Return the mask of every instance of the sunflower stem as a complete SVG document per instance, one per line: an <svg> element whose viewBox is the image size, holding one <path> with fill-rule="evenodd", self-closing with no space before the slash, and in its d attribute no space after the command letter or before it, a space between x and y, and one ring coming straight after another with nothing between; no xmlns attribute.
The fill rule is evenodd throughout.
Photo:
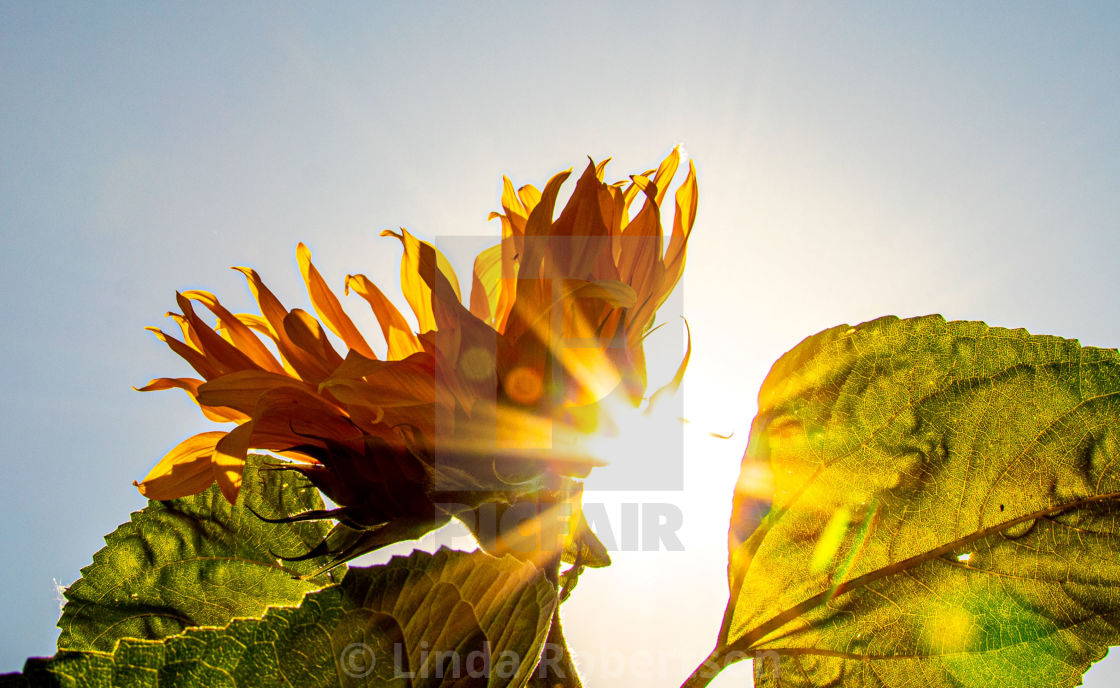
<svg viewBox="0 0 1120 688"><path fill-rule="evenodd" d="M529 688L583 688L565 640L560 619L560 608L559 600L554 611L541 661L535 669L528 685ZM559 570L561 561L558 554L553 561L545 568L546 577L559 592L560 582Z"/></svg>
<svg viewBox="0 0 1120 688"><path fill-rule="evenodd" d="M705 688L718 675L721 669L725 667L726 653L726 648L715 648L705 659L681 685L681 688Z"/></svg>

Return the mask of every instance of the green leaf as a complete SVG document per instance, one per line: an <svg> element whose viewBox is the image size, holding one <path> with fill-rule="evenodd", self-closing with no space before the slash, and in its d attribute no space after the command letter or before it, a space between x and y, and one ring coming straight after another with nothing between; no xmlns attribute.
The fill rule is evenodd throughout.
<svg viewBox="0 0 1120 688"><path fill-rule="evenodd" d="M555 591L539 569L508 556L500 560L480 552L467 553L442 550L433 555L419 552L374 568L351 568L343 582L308 595L301 606L270 609L261 619L236 619L225 628L192 628L163 640L122 639L113 652L61 652L54 658L29 660L22 675L0 678L6 685L34 687L58 686L153 688L233 688L288 685L306 687L392 686L398 688L435 688L439 686L486 687L523 686L541 653L556 602ZM484 675L488 655L490 676Z"/></svg>
<svg viewBox="0 0 1120 688"><path fill-rule="evenodd" d="M305 594L331 584L342 572L303 579L325 563L325 558L283 563L275 555L292 556L303 554L322 539L330 529L327 522L275 524L262 521L248 509L272 519L323 507L317 491L301 476L291 471L261 469L267 457L249 456L238 505L230 506L216 485L196 496L161 502L154 501L105 538L108 545L94 555L92 564L82 570L83 576L66 591L67 602L58 625L61 629L58 646L63 650L112 650L118 639L127 637L156 639L176 634L190 626L225 626L232 618L260 616L268 606L298 605Z"/></svg>
<svg viewBox="0 0 1120 688"><path fill-rule="evenodd" d="M808 338L776 363L759 393L759 407L744 460L732 530L729 603L713 661L776 651L755 665L757 685L808 686L1070 686L1120 638L1120 361L1117 351L1079 346L1079 342L933 317L906 320L884 318L853 328L841 326ZM746 517L766 494L773 504L757 531L735 544L736 521Z"/></svg>

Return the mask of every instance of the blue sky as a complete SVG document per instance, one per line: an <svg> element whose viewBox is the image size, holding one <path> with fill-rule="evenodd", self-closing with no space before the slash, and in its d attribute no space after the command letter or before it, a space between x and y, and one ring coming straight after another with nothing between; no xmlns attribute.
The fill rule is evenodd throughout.
<svg viewBox="0 0 1120 688"><path fill-rule="evenodd" d="M250 309L249 294L231 265L251 265L288 301L306 306L293 253L306 240L329 282L359 270L391 287L397 276L398 246L377 232L402 225L425 238L497 233L485 216L498 205L500 174L541 185L553 172L612 155L611 178L648 169L680 142L698 166L702 202L683 287L695 348L684 400L694 425L736 435L723 443L690 438L685 490L687 551L650 562L648 553L621 553L614 568L587 575L567 612L570 641L582 647L673 647L683 654L654 684L675 686L710 648L725 598L725 527L730 495L759 384L775 358L809 334L842 322L931 313L1070 337L1098 346L1120 345L1115 263L1120 247L1120 9L1110 4L989 3L696 3L554 3L548 9L513 3L333 3L316 9L297 3L182 4L0 2L0 304L4 480L0 482L0 615L0 672L19 669L26 656L53 653L58 603L52 581L72 582L108 533L144 502L131 486L176 441L208 425L181 394L136 394L129 386L187 370L142 327L161 323L177 289L210 288L238 310ZM1090 672L1085 685L1110 686L1120 674L1108 660Z"/></svg>

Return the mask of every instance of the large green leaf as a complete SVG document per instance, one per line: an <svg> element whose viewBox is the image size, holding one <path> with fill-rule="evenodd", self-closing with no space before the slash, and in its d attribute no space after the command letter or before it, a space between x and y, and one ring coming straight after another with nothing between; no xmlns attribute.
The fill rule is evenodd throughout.
<svg viewBox="0 0 1120 688"><path fill-rule="evenodd" d="M163 640L122 639L113 652L61 652L54 658L29 660L22 675L0 676L0 685L33 687L58 686L154 688L235 688L291 685L303 688L369 686L407 688L523 686L540 656L556 602L555 589L533 565L507 556L500 560L480 552L466 553L442 550L434 555L418 552L407 558L396 557L383 567L351 568L343 582L308 595L299 607L273 608L260 619L237 619L224 628L193 628Z"/></svg>
<svg viewBox="0 0 1120 688"><path fill-rule="evenodd" d="M260 616L268 606L297 605L305 594L331 584L342 572L303 579L325 563L323 558L297 562L282 562L275 555L292 556L305 553L325 536L330 526L324 522L273 524L261 520L248 509L272 519L323 507L317 491L295 472L262 469L266 457L249 456L237 506L230 506L216 485L196 496L161 502L153 501L105 539L108 545L94 555L92 564L82 570L83 576L64 593L68 601L60 619L59 649L111 651L119 637L157 639L178 633L188 626L225 626L232 618Z"/></svg>
<svg viewBox="0 0 1120 688"><path fill-rule="evenodd" d="M763 386L744 462L733 525L769 493L772 505L760 527L731 550L730 598L714 659L774 651L755 666L759 686L1066 686L1078 684L1084 671L1120 639L1120 362L1117 351L1080 347L1079 342L933 317L904 320L885 318L853 328L841 326L808 338L776 363Z"/></svg>

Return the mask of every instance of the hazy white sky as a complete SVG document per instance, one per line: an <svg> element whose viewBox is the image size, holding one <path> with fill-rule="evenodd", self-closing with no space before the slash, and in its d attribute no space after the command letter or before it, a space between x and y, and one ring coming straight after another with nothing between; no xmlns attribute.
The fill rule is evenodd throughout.
<svg viewBox="0 0 1120 688"><path fill-rule="evenodd" d="M0 672L20 669L25 656L53 654L58 606L52 580L70 584L108 533L144 502L131 486L173 443L208 426L183 395L132 392L151 377L184 374L186 366L143 330L174 306L175 289L210 288L239 311L251 308L247 289L229 265L253 265L288 303L306 306L293 253L304 239L329 282L359 270L392 287L400 249L377 231L402 225L424 238L498 233L484 218L498 204L501 174L540 185L557 170L613 155L612 179L655 166L674 144L683 143L699 170L701 201L684 284L684 309L693 330L694 354L685 392L687 414L700 429L736 433L726 442L689 434L685 491L658 495L603 495L603 501L669 500L685 507L685 553L618 553L614 568L588 573L566 609L568 639L588 656L587 685L676 686L711 648L725 600L725 532L731 492L759 384L773 361L805 336L838 323L935 312L1110 346L1120 344L1115 264L1120 244L1120 7L1110 4L836 3L552 3L547 10L516 3L213 3L0 3L0 323L1 436L0 527ZM643 648L664 655L665 670L645 678L611 678L606 647L625 659ZM1086 686L1114 685L1120 666L1107 660L1089 673Z"/></svg>

